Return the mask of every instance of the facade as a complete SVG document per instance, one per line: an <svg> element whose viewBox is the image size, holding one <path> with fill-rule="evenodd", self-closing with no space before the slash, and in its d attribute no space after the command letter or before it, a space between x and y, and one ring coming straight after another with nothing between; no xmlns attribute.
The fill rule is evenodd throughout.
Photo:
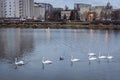
<svg viewBox="0 0 120 80"><path fill-rule="evenodd" d="M21 0L19 0L19 10L20 18L24 17L23 16L23 1Z"/></svg>
<svg viewBox="0 0 120 80"><path fill-rule="evenodd" d="M91 7L91 4L78 3L75 3L74 6L74 10L76 10L80 11L80 8L87 7Z"/></svg>
<svg viewBox="0 0 120 80"><path fill-rule="evenodd" d="M22 11L23 9L22 15L23 13L22 18L25 18L30 19L34 17L34 0L21 0L22 2Z"/></svg>
<svg viewBox="0 0 120 80"><path fill-rule="evenodd" d="M112 20L119 20L120 22L120 9L113 9L112 12Z"/></svg>
<svg viewBox="0 0 120 80"><path fill-rule="evenodd" d="M45 20L50 20L52 18L53 6L51 4L45 3L38 3L39 5L45 9ZM43 13L41 12L43 15L44 13L44 11L42 8L43 12Z"/></svg>
<svg viewBox="0 0 120 80"><path fill-rule="evenodd" d="M67 11L61 11L61 19L71 20L70 19L71 11L69 10Z"/></svg>
<svg viewBox="0 0 120 80"><path fill-rule="evenodd" d="M81 7L79 12L78 10L79 16L81 21L87 21L87 17L88 13L89 12L91 7Z"/></svg>
<svg viewBox="0 0 120 80"><path fill-rule="evenodd" d="M93 7L89 4L84 4L80 3L76 4L78 3L74 4L74 10L77 10L80 17L80 20L83 21L90 21L103 19L102 20L106 17L107 17L107 19L110 19L111 9L109 8L108 10L107 7L108 6L111 4L109 3L108 2L106 7L102 6L93 6ZM103 18L102 16L103 13ZM105 17L105 15L106 15L106 16Z"/></svg>
<svg viewBox="0 0 120 80"><path fill-rule="evenodd" d="M100 20L111 20L111 17L112 7L109 2L108 2L106 6L91 6L90 4L86 4L78 3L74 4L74 10L77 10L80 17L80 20L83 21L87 21Z"/></svg>
<svg viewBox="0 0 120 80"><path fill-rule="evenodd" d="M53 6L51 4L45 3L41 3L41 6L42 4L45 8L45 20L47 21L51 20L53 11Z"/></svg>
<svg viewBox="0 0 120 80"><path fill-rule="evenodd" d="M96 16L96 20L100 20L101 18L101 12L105 10L103 9L106 7L102 6L94 6L96 7L91 7L93 8L93 12L95 12Z"/></svg>
<svg viewBox="0 0 120 80"><path fill-rule="evenodd" d="M5 1L1 0L0 0L0 17L3 17L4 9L3 10L4 4Z"/></svg>
<svg viewBox="0 0 120 80"><path fill-rule="evenodd" d="M95 7L91 7L88 12L86 17L87 21L100 20L101 20L101 12L103 12L105 7L103 6L93 6Z"/></svg>
<svg viewBox="0 0 120 80"><path fill-rule="evenodd" d="M74 10L77 10L78 11L79 19L82 21L86 21L87 19L87 15L91 8L91 5L89 4L77 3L75 3L74 6Z"/></svg>
<svg viewBox="0 0 120 80"><path fill-rule="evenodd" d="M34 17L35 20L39 20L44 21L45 19L45 7L42 5L38 3L34 3L34 14L35 12Z"/></svg>
<svg viewBox="0 0 120 80"><path fill-rule="evenodd" d="M60 21L61 19L61 11L63 11L63 8L54 8L53 11L52 16L52 20L55 21Z"/></svg>
<svg viewBox="0 0 120 80"><path fill-rule="evenodd" d="M34 0L0 0L0 17L9 18L14 18L12 17L21 18L19 17L24 18L33 17L34 13L33 9L34 10L33 4L34 6Z"/></svg>
<svg viewBox="0 0 120 80"><path fill-rule="evenodd" d="M101 12L102 16L101 15L102 19L103 20L111 20L112 8L112 7L109 2L108 2L106 6L105 6L103 11Z"/></svg>
<svg viewBox="0 0 120 80"><path fill-rule="evenodd" d="M19 17L20 16L19 13L19 0L0 0L0 5L1 3L0 10L0 17Z"/></svg>

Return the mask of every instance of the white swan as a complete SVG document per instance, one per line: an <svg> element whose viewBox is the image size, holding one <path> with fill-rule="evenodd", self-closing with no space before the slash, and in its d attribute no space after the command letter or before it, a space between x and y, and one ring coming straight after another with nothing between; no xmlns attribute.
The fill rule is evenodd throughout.
<svg viewBox="0 0 120 80"><path fill-rule="evenodd" d="M88 56L96 56L96 54L94 53L88 53Z"/></svg>
<svg viewBox="0 0 120 80"><path fill-rule="evenodd" d="M81 60L79 59L75 58L74 59L72 55L71 57L71 62L77 62Z"/></svg>
<svg viewBox="0 0 120 80"><path fill-rule="evenodd" d="M52 64L53 62L49 60L45 60L44 56L42 59L42 63L45 64Z"/></svg>
<svg viewBox="0 0 120 80"><path fill-rule="evenodd" d="M93 61L97 59L98 58L90 56L88 57L89 61Z"/></svg>
<svg viewBox="0 0 120 80"><path fill-rule="evenodd" d="M15 57L15 64L18 65L24 65L24 61L20 60L22 61L18 61L17 57L16 59Z"/></svg>
<svg viewBox="0 0 120 80"><path fill-rule="evenodd" d="M114 56L110 56L108 52L107 60L108 59L112 59L113 57Z"/></svg>
<svg viewBox="0 0 120 80"><path fill-rule="evenodd" d="M100 52L98 58L101 59L106 59L108 57L104 56L102 56L101 57Z"/></svg>

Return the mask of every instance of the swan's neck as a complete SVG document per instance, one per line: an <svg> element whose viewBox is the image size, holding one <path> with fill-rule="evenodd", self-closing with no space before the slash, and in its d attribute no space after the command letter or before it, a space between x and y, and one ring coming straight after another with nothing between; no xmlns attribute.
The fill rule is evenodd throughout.
<svg viewBox="0 0 120 80"><path fill-rule="evenodd" d="M44 56L42 59L43 63L45 60Z"/></svg>
<svg viewBox="0 0 120 80"><path fill-rule="evenodd" d="M100 53L99 51L99 55L100 57Z"/></svg>
<svg viewBox="0 0 120 80"><path fill-rule="evenodd" d="M109 57L109 52L108 55Z"/></svg>
<svg viewBox="0 0 120 80"><path fill-rule="evenodd" d="M18 60L17 57L16 59L15 57L15 64Z"/></svg>
<svg viewBox="0 0 120 80"><path fill-rule="evenodd" d="M91 56L88 56L88 58L91 58Z"/></svg>
<svg viewBox="0 0 120 80"><path fill-rule="evenodd" d="M71 59L73 59L73 56L71 56Z"/></svg>

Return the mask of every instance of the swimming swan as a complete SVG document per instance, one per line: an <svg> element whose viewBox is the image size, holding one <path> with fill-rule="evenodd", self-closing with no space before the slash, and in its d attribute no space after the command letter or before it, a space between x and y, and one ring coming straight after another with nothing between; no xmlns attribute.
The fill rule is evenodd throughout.
<svg viewBox="0 0 120 80"><path fill-rule="evenodd" d="M24 65L24 61L20 60L22 61L18 61L17 57L16 59L15 57L15 64L18 65Z"/></svg>
<svg viewBox="0 0 120 80"><path fill-rule="evenodd" d="M104 56L102 56L101 57L100 52L98 58L101 59L106 59L108 57Z"/></svg>
<svg viewBox="0 0 120 80"><path fill-rule="evenodd" d="M88 53L88 56L96 56L96 54L94 53Z"/></svg>
<svg viewBox="0 0 120 80"><path fill-rule="evenodd" d="M89 61L93 61L97 59L96 57L89 56L88 59Z"/></svg>
<svg viewBox="0 0 120 80"><path fill-rule="evenodd" d="M42 59L42 63L45 64L52 64L53 62L49 60L45 60L44 56Z"/></svg>
<svg viewBox="0 0 120 80"><path fill-rule="evenodd" d="M77 62L81 60L79 59L75 58L74 59L72 55L71 57L71 62Z"/></svg>
<svg viewBox="0 0 120 80"><path fill-rule="evenodd" d="M108 59L112 59L113 57L114 56L110 56L108 52L107 60Z"/></svg>

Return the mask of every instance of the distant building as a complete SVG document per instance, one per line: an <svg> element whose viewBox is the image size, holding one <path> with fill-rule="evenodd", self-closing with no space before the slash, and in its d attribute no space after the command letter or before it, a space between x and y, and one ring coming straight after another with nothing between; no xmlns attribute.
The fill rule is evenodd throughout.
<svg viewBox="0 0 120 80"><path fill-rule="evenodd" d="M70 20L71 10L66 10L68 11L61 11L61 19L63 19Z"/></svg>
<svg viewBox="0 0 120 80"><path fill-rule="evenodd" d="M54 21L60 21L61 19L61 11L63 11L63 8L53 8L52 19Z"/></svg>
<svg viewBox="0 0 120 80"><path fill-rule="evenodd" d="M0 17L8 18L12 17L11 18L15 17L20 18L32 18L34 14L34 10L33 12L34 8L33 4L34 6L34 0L0 0L0 6L1 4L0 9Z"/></svg>
<svg viewBox="0 0 120 80"><path fill-rule="evenodd" d="M21 15L22 13L21 17L24 18L29 18L27 19L31 18L30 19L34 17L34 0L20 0L21 2L20 7L21 5L21 13L22 11Z"/></svg>
<svg viewBox="0 0 120 80"><path fill-rule="evenodd" d="M112 20L119 20L120 22L120 9L113 9L112 12Z"/></svg>
<svg viewBox="0 0 120 80"><path fill-rule="evenodd" d="M95 6L91 7L93 6L89 4L75 3L74 6L74 10L77 10L81 21L87 21L100 20L106 20L104 19L110 20L111 19L111 15L110 17L112 9L111 8L110 3L106 3L108 4L105 6Z"/></svg>
<svg viewBox="0 0 120 80"><path fill-rule="evenodd" d="M96 7L92 7L92 12L96 13L94 14L95 16L96 21L97 20L101 20L101 12L103 12L105 7L103 6L94 6Z"/></svg>
<svg viewBox="0 0 120 80"><path fill-rule="evenodd" d="M78 10L79 16L81 21L87 21L87 17L88 13L89 12L91 7L81 7L79 12Z"/></svg>
<svg viewBox="0 0 120 80"><path fill-rule="evenodd" d="M53 11L62 11L64 9L62 8L53 8Z"/></svg>
<svg viewBox="0 0 120 80"><path fill-rule="evenodd" d="M105 7L103 6L94 6L92 7L88 8L90 9L85 8L88 10L84 11L83 15L87 15L86 16L81 16L81 18L82 20L82 17L85 17L86 18L86 22L87 21L100 20L101 18L101 12L103 12ZM83 10L85 10L84 8Z"/></svg>
<svg viewBox="0 0 120 80"><path fill-rule="evenodd" d="M34 3L34 19L44 21L45 19L45 7L39 3Z"/></svg>
<svg viewBox="0 0 120 80"><path fill-rule="evenodd" d="M79 21L80 19L79 15L77 10L71 10L70 19L72 21Z"/></svg>
<svg viewBox="0 0 120 80"><path fill-rule="evenodd" d="M91 7L91 4L78 3L75 3L74 6L74 10L76 10L80 11L80 8L87 7Z"/></svg>
<svg viewBox="0 0 120 80"><path fill-rule="evenodd" d="M53 6L51 4L47 3L39 3L39 5L43 6L45 9L45 19L46 21L51 19L52 15L51 17L53 10Z"/></svg>
<svg viewBox="0 0 120 80"><path fill-rule="evenodd" d="M77 10L78 11L79 19L82 21L86 21L87 19L87 15L90 10L91 6L90 4L77 3L75 3L74 6L74 10Z"/></svg>
<svg viewBox="0 0 120 80"><path fill-rule="evenodd" d="M0 0L0 6L1 4L0 9L0 17L19 17L20 16L19 13L19 0Z"/></svg>
<svg viewBox="0 0 120 80"><path fill-rule="evenodd" d="M101 15L102 19L103 20L111 20L112 8L112 7L109 2L108 2L106 6L105 6L103 11L101 13L102 17Z"/></svg>

